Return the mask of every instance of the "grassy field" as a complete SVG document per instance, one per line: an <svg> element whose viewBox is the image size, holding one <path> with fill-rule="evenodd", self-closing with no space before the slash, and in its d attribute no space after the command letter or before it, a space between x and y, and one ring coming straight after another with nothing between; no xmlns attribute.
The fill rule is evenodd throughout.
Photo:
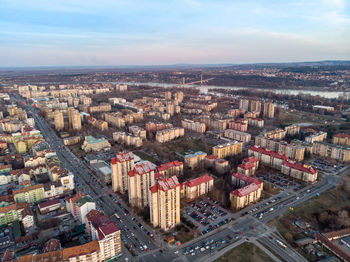
<svg viewBox="0 0 350 262"><path fill-rule="evenodd" d="M251 243L244 243L239 246L233 249L226 253L215 261L216 262L232 262L230 261L239 262L247 262L251 261L258 262L267 262L273 261L271 258L260 249L258 247Z"/></svg>
<svg viewBox="0 0 350 262"><path fill-rule="evenodd" d="M151 156L141 151L133 151L133 153L141 158L141 159L146 160L147 160L153 163L157 162L157 160Z"/></svg>

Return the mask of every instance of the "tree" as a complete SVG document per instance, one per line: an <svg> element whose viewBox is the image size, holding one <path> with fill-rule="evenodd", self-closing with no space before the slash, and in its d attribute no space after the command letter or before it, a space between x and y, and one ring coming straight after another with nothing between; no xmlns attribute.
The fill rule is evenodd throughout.
<svg viewBox="0 0 350 262"><path fill-rule="evenodd" d="M293 236L290 232L286 232L284 236L287 242L291 244L295 241L294 240Z"/></svg>

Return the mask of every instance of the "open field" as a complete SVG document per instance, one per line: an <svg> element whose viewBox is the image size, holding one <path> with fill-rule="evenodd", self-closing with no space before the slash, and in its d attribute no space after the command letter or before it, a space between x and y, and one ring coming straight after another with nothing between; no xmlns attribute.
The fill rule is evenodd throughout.
<svg viewBox="0 0 350 262"><path fill-rule="evenodd" d="M233 249L226 253L215 261L216 262L232 262L230 261L239 262L246 262L250 261L259 262L268 262L273 261L272 259L259 248L253 244L245 242L239 246Z"/></svg>

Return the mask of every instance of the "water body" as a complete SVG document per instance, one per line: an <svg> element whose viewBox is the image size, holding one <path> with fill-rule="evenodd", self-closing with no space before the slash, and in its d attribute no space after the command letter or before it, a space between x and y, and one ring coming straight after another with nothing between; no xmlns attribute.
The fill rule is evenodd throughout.
<svg viewBox="0 0 350 262"><path fill-rule="evenodd" d="M332 91L318 91L310 90L288 89L283 89L279 90L277 89L273 89L265 88L267 89L259 88L253 88L260 91L265 91L272 92L278 94L282 94L295 95L302 94L314 96L318 96L326 98L331 98L350 97L350 92ZM208 89L220 89L235 90L250 89L253 87L242 87L224 86L202 85L204 86L194 85L186 85L189 87L200 88L202 94L208 93ZM121 82L119 83L130 85L138 86L142 85L158 87L170 88L174 87L179 86L178 84L158 83L148 82L144 83L140 82Z"/></svg>

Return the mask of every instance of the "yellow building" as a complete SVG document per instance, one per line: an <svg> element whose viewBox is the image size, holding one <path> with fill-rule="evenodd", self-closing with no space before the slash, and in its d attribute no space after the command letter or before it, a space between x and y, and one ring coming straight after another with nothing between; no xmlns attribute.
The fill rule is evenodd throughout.
<svg viewBox="0 0 350 262"><path fill-rule="evenodd" d="M305 142L312 144L313 143L317 141L321 142L324 141L327 137L327 132L324 132L320 131L320 132L313 134L307 137L305 137Z"/></svg>
<svg viewBox="0 0 350 262"><path fill-rule="evenodd" d="M56 110L54 114L54 118L55 128L56 130L60 131L64 129L64 122L63 113L58 110Z"/></svg>
<svg viewBox="0 0 350 262"><path fill-rule="evenodd" d="M128 174L128 188L129 202L132 207L136 207L143 208L149 204L149 188L155 184L155 165L148 161L137 164Z"/></svg>
<svg viewBox="0 0 350 262"><path fill-rule="evenodd" d="M344 162L350 162L350 148L338 145L332 144L317 141L313 143L312 148L312 153L323 157L327 157L333 159Z"/></svg>
<svg viewBox="0 0 350 262"><path fill-rule="evenodd" d="M172 229L176 225L180 223L180 184L176 176L171 176L173 177L158 180L156 184L149 189L150 207L150 221L154 227L159 227L165 231Z"/></svg>
<svg viewBox="0 0 350 262"><path fill-rule="evenodd" d="M205 123L195 122L191 120L185 119L181 121L182 127L189 130L200 133L205 133L206 129Z"/></svg>
<svg viewBox="0 0 350 262"><path fill-rule="evenodd" d="M224 158L228 156L236 155L241 153L242 151L243 146L243 142L235 141L233 142L231 142L215 146L212 148L213 154L213 155L218 157L219 158Z"/></svg>
<svg viewBox="0 0 350 262"><path fill-rule="evenodd" d="M339 133L339 134L334 135L333 138L333 143L339 145L346 146L350 146L350 135L348 134Z"/></svg>
<svg viewBox="0 0 350 262"><path fill-rule="evenodd" d="M260 115L261 109L261 102L257 100L252 100L250 106L250 111L253 112L259 112Z"/></svg>
<svg viewBox="0 0 350 262"><path fill-rule="evenodd" d="M184 156L184 162L186 166L192 169L199 167L203 167L204 166L204 162L207 155L205 152L199 151L192 154L188 154Z"/></svg>
<svg viewBox="0 0 350 262"><path fill-rule="evenodd" d="M116 157L111 160L112 178L112 187L114 192L118 191L123 194L124 193L128 190L128 173L132 170L134 169L134 156L132 152L127 152L129 153L120 153L116 155Z"/></svg>

